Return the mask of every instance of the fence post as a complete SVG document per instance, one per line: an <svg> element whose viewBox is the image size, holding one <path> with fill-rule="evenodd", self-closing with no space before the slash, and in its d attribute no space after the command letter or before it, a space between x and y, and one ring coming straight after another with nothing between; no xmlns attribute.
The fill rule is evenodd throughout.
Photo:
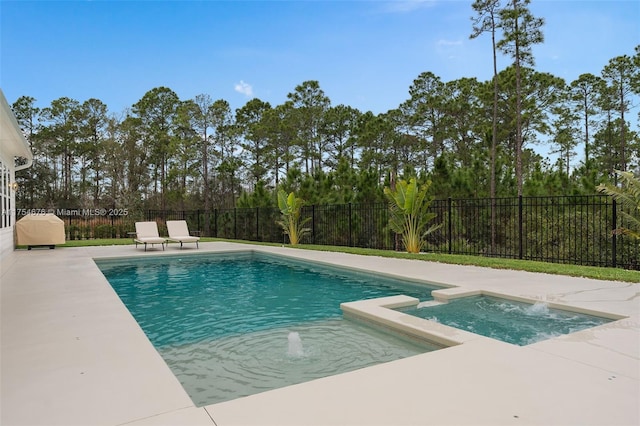
<svg viewBox="0 0 640 426"><path fill-rule="evenodd" d="M448 243L448 253L452 255L452 198L448 197L447 201L447 205L448 231L447 229L448 237L447 235Z"/></svg>
<svg viewBox="0 0 640 426"><path fill-rule="evenodd" d="M217 238L218 236L218 210L216 207L214 210L214 237Z"/></svg>
<svg viewBox="0 0 640 426"><path fill-rule="evenodd" d="M617 267L617 238L615 230L617 229L617 204L615 198L612 201L612 267Z"/></svg>
<svg viewBox="0 0 640 426"><path fill-rule="evenodd" d="M311 207L312 213L312 227L311 232L312 230L312 237L311 235L312 240L312 244L314 244L316 243L315 234L316 236L315 227L315 205L314 203Z"/></svg>
<svg viewBox="0 0 640 426"><path fill-rule="evenodd" d="M349 247L351 247L353 246L352 237L352 203L349 203L348 206L349 222L348 220L349 226L349 235L348 239L349 243Z"/></svg>
<svg viewBox="0 0 640 426"><path fill-rule="evenodd" d="M234 213L234 239L237 240L237 209L235 206L233 211Z"/></svg>
<svg viewBox="0 0 640 426"><path fill-rule="evenodd" d="M262 240L259 235L259 207L256 207L256 241L262 241Z"/></svg>
<svg viewBox="0 0 640 426"><path fill-rule="evenodd" d="M519 245L518 252L518 258L523 260L523 198L521 194L518 197L518 247Z"/></svg>
<svg viewBox="0 0 640 426"><path fill-rule="evenodd" d="M200 210L198 209L196 210L197 222L197 230L200 231L201 231L200 220Z"/></svg>

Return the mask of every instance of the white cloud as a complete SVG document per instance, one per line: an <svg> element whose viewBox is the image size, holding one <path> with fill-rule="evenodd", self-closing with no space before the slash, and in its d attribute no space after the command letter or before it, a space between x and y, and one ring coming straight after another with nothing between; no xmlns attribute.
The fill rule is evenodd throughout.
<svg viewBox="0 0 640 426"><path fill-rule="evenodd" d="M453 40L441 39L436 42L436 51L441 57L449 59L458 59L463 51L463 42L460 40Z"/></svg>
<svg viewBox="0 0 640 426"><path fill-rule="evenodd" d="M437 45L442 46L458 46L462 45L462 41L460 40L449 40L441 39L437 41Z"/></svg>
<svg viewBox="0 0 640 426"><path fill-rule="evenodd" d="M253 95L253 89L251 85L241 80L240 82L235 84L234 86L234 90L248 97Z"/></svg>

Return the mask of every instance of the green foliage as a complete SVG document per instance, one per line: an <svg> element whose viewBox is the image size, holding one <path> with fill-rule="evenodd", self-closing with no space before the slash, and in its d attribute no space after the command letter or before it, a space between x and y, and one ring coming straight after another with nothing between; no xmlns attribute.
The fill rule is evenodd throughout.
<svg viewBox="0 0 640 426"><path fill-rule="evenodd" d="M273 207L275 203L271 194L266 187L265 183L260 179L256 184L253 192L251 193L243 191L235 204L239 208L271 207Z"/></svg>
<svg viewBox="0 0 640 426"><path fill-rule="evenodd" d="M640 156L640 139L633 109L637 96L640 53L613 58L603 69L601 77L585 73L571 83L535 69L532 48L542 41L542 20L531 15L529 0L475 0L471 8L475 11L472 38L486 32L501 38L492 50L509 55L515 60L489 81L479 81L471 75L447 82L431 72L420 73L409 88L408 99L384 113L363 112L346 105L333 105L317 81L305 81L288 94L285 103L273 106L255 97L234 112L227 101L201 94L185 101L168 87L154 87L122 114L112 114L98 98L81 102L64 96L39 109L34 98L24 95L11 106L35 156L32 167L16 172L16 206L20 208L65 208L116 206L141 211L148 209L191 210L265 206L267 199L275 206L277 187L295 193L311 205L384 202L383 180L388 176L431 178L437 199L456 198L505 197L516 195L594 194L596 185L614 175L613 169L630 170ZM561 161L552 165L530 148L535 145L561 154ZM250 194L263 182L266 195ZM206 221L204 232L210 231L211 221Z"/></svg>
<svg viewBox="0 0 640 426"><path fill-rule="evenodd" d="M383 202L385 198L383 190L379 182L380 178L379 173L372 169L362 171L357 175L356 186L355 202L360 203L372 203Z"/></svg>
<svg viewBox="0 0 640 426"><path fill-rule="evenodd" d="M94 238L112 238L115 234L115 227L108 224L101 224L103 225L98 225L94 228L93 233Z"/></svg>
<svg viewBox="0 0 640 426"><path fill-rule="evenodd" d="M618 228L616 232L631 236L632 238L640 240L640 180L632 172L624 171L616 171L617 175L620 176L622 186L618 187L611 184L601 184L597 187L598 191L610 196L620 203L623 208L621 212L625 226Z"/></svg>
<svg viewBox="0 0 640 426"><path fill-rule="evenodd" d="M92 238L92 232L93 230L91 226L82 224L80 225L74 225L66 226L67 239L72 240L77 240L88 239Z"/></svg>
<svg viewBox="0 0 640 426"><path fill-rule="evenodd" d="M407 252L412 253L418 253L424 245L424 237L435 230L437 226L426 227L436 216L436 214L428 211L432 199L427 196L427 192L431 184L428 180L424 185L419 185L416 178L412 178L409 182L402 180L396 183L395 191L387 187L383 191L389 201L390 211L390 226L393 231L402 236L404 246Z"/></svg>
<svg viewBox="0 0 640 426"><path fill-rule="evenodd" d="M293 245L297 245L306 234L310 232L310 228L304 228L304 225L311 219L308 218L301 220L301 210L304 202L301 198L297 198L294 192L287 193L281 189L278 193L278 207L280 210L282 215L281 220L277 222L283 229L285 233L289 236L290 244Z"/></svg>

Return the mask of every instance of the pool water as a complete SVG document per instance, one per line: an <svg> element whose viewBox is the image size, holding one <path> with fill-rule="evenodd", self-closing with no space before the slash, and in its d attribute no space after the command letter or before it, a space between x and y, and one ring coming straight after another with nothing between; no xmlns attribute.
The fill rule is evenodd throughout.
<svg viewBox="0 0 640 426"><path fill-rule="evenodd" d="M440 347L395 336L343 318L339 303L402 294L416 297L423 301L432 299L431 291L436 288L416 283L251 252L237 253L149 257L134 259L96 260L97 265L184 387L196 405L200 406L219 402L317 378L345 372L434 350Z"/></svg>
<svg viewBox="0 0 640 426"><path fill-rule="evenodd" d="M542 302L531 304L523 303L500 298L485 296L475 296L456 299L444 304L428 305L424 307L417 306L398 309L399 311L492 338L506 342L522 346L604 324L613 321L606 318L549 308L547 304Z"/></svg>

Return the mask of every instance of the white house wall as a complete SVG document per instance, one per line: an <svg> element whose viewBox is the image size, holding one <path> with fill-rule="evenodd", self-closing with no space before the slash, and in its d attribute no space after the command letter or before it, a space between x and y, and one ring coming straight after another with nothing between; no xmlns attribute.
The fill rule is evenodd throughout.
<svg viewBox="0 0 640 426"><path fill-rule="evenodd" d="M3 271L13 262L14 240L15 210L15 193L11 188L10 184L15 181L14 162L13 157L9 158L5 155L0 155L0 206L1 210L0 223L0 278Z"/></svg>
<svg viewBox="0 0 640 426"><path fill-rule="evenodd" d="M3 273L14 260L13 252L15 247L14 229L16 216L15 193L13 186L16 168L15 161L16 157L22 157L27 159L27 164L19 168L23 168L31 166L32 155L29 146L7 101L0 88L0 215L0 280Z"/></svg>

